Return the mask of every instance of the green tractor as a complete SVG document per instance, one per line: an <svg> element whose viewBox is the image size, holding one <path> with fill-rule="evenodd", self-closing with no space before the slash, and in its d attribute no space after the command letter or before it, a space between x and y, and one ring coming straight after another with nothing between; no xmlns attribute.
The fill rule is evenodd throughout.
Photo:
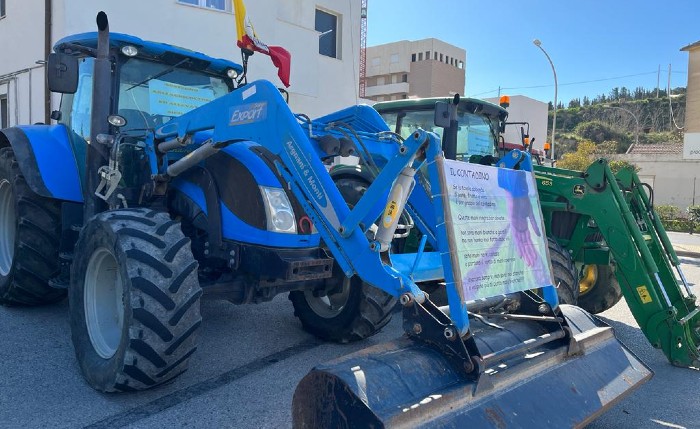
<svg viewBox="0 0 700 429"><path fill-rule="evenodd" d="M580 306L590 312L596 314L611 308L621 299L622 293L615 275L615 262L610 257L609 249L590 214L558 210L557 203L566 199L551 177L543 173L542 154L532 150L527 132L522 132L522 145L505 142L501 134L507 125L519 125L524 123L506 122L508 111L503 107L477 99L460 98L452 119L455 123L448 128L432 127L433 131L444 137L443 147L447 158L466 161L492 163L513 149L527 149L532 155L538 188L542 203L552 265L561 301ZM376 103L374 107L384 118L391 129L402 135L408 135L414 129L433 122L436 103L447 101L443 98L424 98Z"/></svg>
<svg viewBox="0 0 700 429"><path fill-rule="evenodd" d="M576 304L594 314L608 310L624 297L639 325L653 346L662 349L672 364L680 366L697 366L700 337L695 329L700 309L680 266L679 260L653 207L653 192L631 169L624 169L614 175L605 159L597 159L583 172L535 164L534 171L548 240L565 250L564 254L550 251L554 272L558 265L566 265L569 258L575 264L578 287ZM451 98L432 98L403 100L377 103L373 106L382 116L391 130L401 135L408 135L418 127L430 129L440 135L446 158L499 165L508 148L500 135L505 129L508 112L505 108L481 100L455 97ZM449 120L450 126L439 127L440 118Z"/></svg>

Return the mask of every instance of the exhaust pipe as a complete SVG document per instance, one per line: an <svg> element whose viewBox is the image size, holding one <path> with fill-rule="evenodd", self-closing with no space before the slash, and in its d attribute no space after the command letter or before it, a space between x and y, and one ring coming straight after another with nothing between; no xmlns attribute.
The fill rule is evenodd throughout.
<svg viewBox="0 0 700 429"><path fill-rule="evenodd" d="M108 18L105 12L101 11L96 15L96 22L98 30L97 55L94 61L94 66L91 115L91 133L86 155L86 167L84 195L84 220L86 221L97 213L106 209L106 203L95 196L94 192L100 183L99 169L109 161L109 149L97 142L97 134L109 134L109 126L107 119L110 113L111 87L112 78L111 73L111 62L109 56L109 27Z"/></svg>

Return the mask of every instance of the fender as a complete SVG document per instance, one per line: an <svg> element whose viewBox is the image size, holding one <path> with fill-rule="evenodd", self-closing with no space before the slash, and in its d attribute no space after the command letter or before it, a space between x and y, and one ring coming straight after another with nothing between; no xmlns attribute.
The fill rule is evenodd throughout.
<svg viewBox="0 0 700 429"><path fill-rule="evenodd" d="M45 125L21 126L0 130L0 146L8 145L12 147L20 169L32 191L44 197L81 203L83 199L80 176L75 153L69 137L67 128L61 124L49 126Z"/></svg>
<svg viewBox="0 0 700 429"><path fill-rule="evenodd" d="M266 215L259 186L283 188L282 184L263 159L254 150L259 146L251 142L241 142L222 149L220 153L205 161L203 167L197 167L175 178L171 184L172 190L186 198L177 200L181 205L180 211L184 214L196 215L201 213L205 216L211 240L229 240L267 246L291 248L310 248L319 246L319 234L290 234L267 231L266 226ZM295 207L295 213L302 209L299 204ZM294 194L289 194L291 203Z"/></svg>

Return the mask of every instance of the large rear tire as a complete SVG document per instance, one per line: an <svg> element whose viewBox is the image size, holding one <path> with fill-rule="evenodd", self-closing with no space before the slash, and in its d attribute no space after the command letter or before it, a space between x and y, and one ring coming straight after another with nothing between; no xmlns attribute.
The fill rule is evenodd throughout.
<svg viewBox="0 0 700 429"><path fill-rule="evenodd" d="M295 291L290 293L289 298L294 306L295 316L299 318L305 330L322 339L343 343L364 339L376 333L391 320L393 310L398 299L364 282L357 276L348 279L336 264L332 278L329 283L341 286L329 290L326 296L312 290ZM353 178L341 178L335 182L347 205L351 208L358 202L368 187L367 182Z"/></svg>
<svg viewBox="0 0 700 429"><path fill-rule="evenodd" d="M104 392L143 390L164 383L185 371L190 358L197 348L197 333L201 322L199 299L202 293L197 277L198 265L191 253L190 240L183 235L179 225L165 213L144 209L125 209L101 213L90 219L81 232L71 273L70 302L70 318L73 342L78 361L85 378L90 386Z"/></svg>
<svg viewBox="0 0 700 429"><path fill-rule="evenodd" d="M611 308L621 300L622 296L622 292L616 276L614 262L609 265L586 265L582 267L579 284L581 290L578 301L578 305L587 311L593 314L598 314Z"/></svg>
<svg viewBox="0 0 700 429"><path fill-rule="evenodd" d="M30 306L54 303L64 298L66 294L65 290L53 288L48 284L49 280L58 275L60 270L58 257L61 229L61 207L57 201L39 196L31 190L21 172L11 148L1 148L0 153L0 305L25 305Z"/></svg>
<svg viewBox="0 0 700 429"><path fill-rule="evenodd" d="M548 245L554 280L560 304L567 304L576 305L579 297L579 286L577 280L578 276L570 254L553 238L548 237Z"/></svg>

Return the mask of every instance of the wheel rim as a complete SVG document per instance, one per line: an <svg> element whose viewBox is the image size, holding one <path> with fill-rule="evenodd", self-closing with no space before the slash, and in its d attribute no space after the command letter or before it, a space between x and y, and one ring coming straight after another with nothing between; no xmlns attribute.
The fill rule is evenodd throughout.
<svg viewBox="0 0 700 429"><path fill-rule="evenodd" d="M0 274L4 276L8 275L12 267L14 256L16 232L16 217L14 196L11 184L7 179L0 180Z"/></svg>
<svg viewBox="0 0 700 429"><path fill-rule="evenodd" d="M596 265L585 265L583 268L583 274L579 282L579 296L583 295L590 292L595 286L597 282L598 273Z"/></svg>
<svg viewBox="0 0 700 429"><path fill-rule="evenodd" d="M307 302L316 315L329 319L337 316L342 312L346 305L350 294L350 279L345 278L343 282L342 290L337 293L324 296L314 296L313 291L311 290L305 290L304 295Z"/></svg>
<svg viewBox="0 0 700 429"><path fill-rule="evenodd" d="M88 263L85 279L84 308L87 328L90 339L94 349L99 356L105 359L112 358L120 345L124 321L123 284L116 259L110 250L102 247L94 252Z"/></svg>

